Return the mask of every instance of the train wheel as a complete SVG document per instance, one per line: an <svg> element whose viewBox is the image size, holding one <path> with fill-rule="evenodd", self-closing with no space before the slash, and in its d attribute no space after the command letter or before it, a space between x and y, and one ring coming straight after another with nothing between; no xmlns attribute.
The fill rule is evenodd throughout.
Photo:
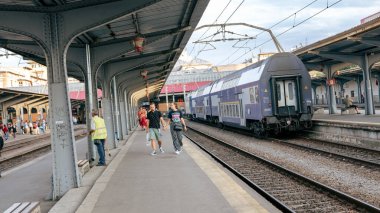
<svg viewBox="0 0 380 213"><path fill-rule="evenodd" d="M253 133L256 138L263 138L267 137L267 133L265 129L263 124L258 122L257 122L253 124Z"/></svg>
<svg viewBox="0 0 380 213"><path fill-rule="evenodd" d="M219 122L217 125L218 128L223 129L224 129L224 127L223 123Z"/></svg>

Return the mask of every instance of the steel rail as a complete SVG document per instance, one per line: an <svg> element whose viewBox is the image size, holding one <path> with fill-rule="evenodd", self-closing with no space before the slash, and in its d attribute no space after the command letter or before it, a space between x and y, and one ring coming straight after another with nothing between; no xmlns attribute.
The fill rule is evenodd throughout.
<svg viewBox="0 0 380 213"><path fill-rule="evenodd" d="M278 170L288 174L300 180L325 191L342 199L349 203L353 204L357 207L364 210L371 212L380 212L380 208L376 207L372 205L333 188L308 178L305 176L297 173L293 171L287 169L277 164L241 149L230 144L222 140L216 138L198 130L189 127L187 128L191 130L202 136L210 139L228 148L236 151L252 158L263 162ZM272 196L263 189L259 187L241 174L219 158L208 151L202 146L195 142L195 141L188 137L192 141L198 146L209 154L215 159L220 162L228 169L235 174L237 174L239 178L243 176L244 177L242 180L247 183L255 189L257 189L260 194L266 198L274 205L281 210L287 212L294 212L291 209L277 200L271 198L274 196Z"/></svg>

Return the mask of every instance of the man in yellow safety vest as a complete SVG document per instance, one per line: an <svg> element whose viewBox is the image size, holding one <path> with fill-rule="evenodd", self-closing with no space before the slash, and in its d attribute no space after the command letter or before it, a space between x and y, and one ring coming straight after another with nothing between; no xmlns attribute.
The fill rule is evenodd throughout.
<svg viewBox="0 0 380 213"><path fill-rule="evenodd" d="M105 151L104 147L105 143L105 139L107 138L107 130L105 124L104 119L99 117L98 115L98 111L96 110L92 110L92 117L90 134L91 134L93 142L97 147L98 152L99 156L99 162L96 166L106 166L105 157Z"/></svg>

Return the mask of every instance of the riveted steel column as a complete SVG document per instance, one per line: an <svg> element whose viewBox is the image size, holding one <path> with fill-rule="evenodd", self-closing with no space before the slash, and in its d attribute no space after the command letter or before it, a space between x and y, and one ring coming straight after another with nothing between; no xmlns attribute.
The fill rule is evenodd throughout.
<svg viewBox="0 0 380 213"><path fill-rule="evenodd" d="M360 103L361 101L361 96L362 92L361 87L361 79L359 75L356 79L357 87L357 95L358 99L357 97L357 102Z"/></svg>
<svg viewBox="0 0 380 213"><path fill-rule="evenodd" d="M126 128L126 135L130 134L129 133L130 125L130 121L129 114L130 114L128 110L128 106L127 93L126 91L123 92L124 98L124 108L125 112Z"/></svg>
<svg viewBox="0 0 380 213"><path fill-rule="evenodd" d="M23 125L24 115L24 108L22 104L21 106L20 112L20 116L19 120L21 121L20 124L19 126L18 124L18 129L20 129L19 133L20 131L21 133L21 125Z"/></svg>
<svg viewBox="0 0 380 213"><path fill-rule="evenodd" d="M114 125L113 121L112 108L110 96L110 84L105 80L104 79L103 88L102 108L103 110L103 117L105 121L107 129L107 144L111 147L113 148L117 148L117 144L114 136Z"/></svg>
<svg viewBox="0 0 380 213"><path fill-rule="evenodd" d="M121 132L120 119L120 115L119 100L116 82L116 78L114 75L112 82L113 82L113 86L114 102L114 109L115 126L116 127L115 132L115 136L117 140L121 139Z"/></svg>
<svg viewBox="0 0 380 213"><path fill-rule="evenodd" d="M336 114L337 112L336 100L335 95L335 90L334 85L328 85L328 100L329 114ZM327 66L327 70L328 76L329 79L333 77L332 72L331 66Z"/></svg>
<svg viewBox="0 0 380 213"><path fill-rule="evenodd" d="M121 123L120 121L121 127L120 138L122 141L127 134L128 134L127 129L126 113L125 108L124 96L124 92L122 92L122 93L118 99L119 101L120 115Z"/></svg>
<svg viewBox="0 0 380 213"><path fill-rule="evenodd" d="M370 70L368 62L368 55L366 54L362 57L363 63L362 61L363 66L362 66L364 77L365 89L364 87L365 95L365 113L366 115L370 115L375 114L373 102L373 100L372 85L370 79Z"/></svg>
<svg viewBox="0 0 380 213"><path fill-rule="evenodd" d="M73 131L71 105L68 94L65 54L63 36L63 20L59 14L50 14L46 16L45 25L45 32L49 53L47 59L49 91L49 112L51 132L53 164L53 200L57 200L67 192L71 188L80 186L80 177L77 166L77 161L75 141Z"/></svg>
<svg viewBox="0 0 380 213"><path fill-rule="evenodd" d="M95 79L93 79L91 69L91 54L90 47L87 43L86 46L86 63L87 67L86 74L86 80L85 84L86 92L86 125L88 130L92 129L91 128L92 115L91 113L94 108L94 101L93 96L96 95L94 96L98 95L95 93L94 95L93 90L93 84ZM94 164L96 157L95 147L91 137L90 134L87 138L88 146L88 159L90 163L90 164Z"/></svg>

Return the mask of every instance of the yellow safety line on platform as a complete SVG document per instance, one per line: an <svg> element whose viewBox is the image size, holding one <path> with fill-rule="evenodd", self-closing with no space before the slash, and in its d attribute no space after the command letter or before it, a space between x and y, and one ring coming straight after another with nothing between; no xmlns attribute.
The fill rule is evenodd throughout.
<svg viewBox="0 0 380 213"><path fill-rule="evenodd" d="M189 155L203 171L210 179L219 190L224 197L235 210L240 213L263 212L268 212L265 208L260 205L255 199L228 175L220 168L213 162L198 150L192 145L185 143L184 146L186 151Z"/></svg>

